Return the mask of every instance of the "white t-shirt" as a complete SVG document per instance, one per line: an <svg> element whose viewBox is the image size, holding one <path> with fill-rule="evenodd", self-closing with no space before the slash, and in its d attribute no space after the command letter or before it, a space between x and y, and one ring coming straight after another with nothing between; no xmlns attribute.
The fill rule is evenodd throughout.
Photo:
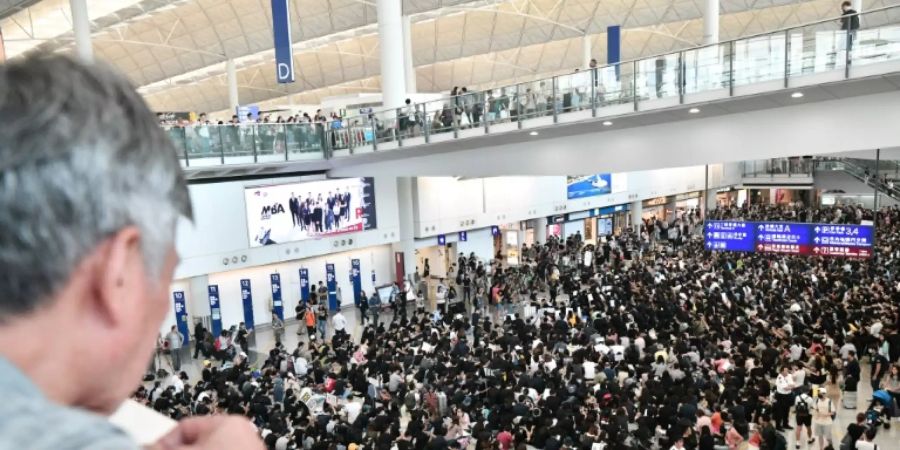
<svg viewBox="0 0 900 450"><path fill-rule="evenodd" d="M787 376L779 374L776 380L776 389L778 393L784 395L791 394L793 389L793 380L790 374L786 375Z"/></svg>
<svg viewBox="0 0 900 450"><path fill-rule="evenodd" d="M593 380L596 376L596 369L597 363L590 361L586 361L583 363L584 373L584 378L589 380Z"/></svg>

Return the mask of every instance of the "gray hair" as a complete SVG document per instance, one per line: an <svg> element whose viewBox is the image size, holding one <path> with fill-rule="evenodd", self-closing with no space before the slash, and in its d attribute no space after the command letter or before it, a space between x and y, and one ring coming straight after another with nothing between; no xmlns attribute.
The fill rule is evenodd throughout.
<svg viewBox="0 0 900 450"><path fill-rule="evenodd" d="M140 231L143 256L149 275L159 276L169 247L174 240L175 226L180 216L191 218L192 214L187 186L172 142L157 123L155 116L125 78L104 65L88 66L64 56L45 55L12 61L0 67L0 294L0 321L11 315L27 313L46 302L66 283L79 263L109 236L128 226L136 226Z"/></svg>

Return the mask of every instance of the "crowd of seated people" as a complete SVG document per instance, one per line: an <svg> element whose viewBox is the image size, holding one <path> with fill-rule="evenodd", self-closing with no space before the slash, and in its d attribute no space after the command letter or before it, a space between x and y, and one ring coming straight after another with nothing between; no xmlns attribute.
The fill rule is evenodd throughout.
<svg viewBox="0 0 900 450"><path fill-rule="evenodd" d="M420 310L363 325L355 339L341 332L335 340L301 340L297 348L275 347L253 366L242 355L223 365L205 366L200 379L172 376L158 387L140 390L135 396L171 416L226 413L250 416L270 449L527 449L567 450L696 449L785 449L787 431L797 425L797 448L843 448L831 435L846 436L849 448L871 440L878 428L865 415L846 432L831 428L843 387L860 381L897 399L900 383L895 365L900 355L900 280L894 275L900 261L900 209L893 207L878 212L876 257L866 260L706 251L695 229L702 223L698 212L673 223L646 223L639 233L625 232L596 247L583 243L578 235L525 248L523 265L512 269L493 263L484 280L491 288L464 297L467 312L442 315ZM873 218L873 212L856 207L743 206L712 211L711 218L856 223ZM873 409L889 424L895 403L861 402L860 410ZM457 268L463 280L478 278L477 265L464 256ZM676 248L657 227L685 226ZM860 380L860 361L872 361L871 380Z"/></svg>

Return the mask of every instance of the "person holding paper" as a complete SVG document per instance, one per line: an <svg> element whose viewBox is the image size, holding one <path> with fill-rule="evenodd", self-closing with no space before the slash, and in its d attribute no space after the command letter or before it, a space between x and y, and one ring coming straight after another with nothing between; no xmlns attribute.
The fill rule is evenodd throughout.
<svg viewBox="0 0 900 450"><path fill-rule="evenodd" d="M176 221L192 216L190 197L174 146L144 102L124 77L101 65L89 66L59 54L23 57L0 66L0 259L0 392L0 449L139 449L139 445L106 418L137 388L154 350L156 336L171 305L168 292L178 260L174 245ZM245 419L225 415L184 420L151 448L164 449L262 449L254 427ZM67 336L48 343L47 330Z"/></svg>

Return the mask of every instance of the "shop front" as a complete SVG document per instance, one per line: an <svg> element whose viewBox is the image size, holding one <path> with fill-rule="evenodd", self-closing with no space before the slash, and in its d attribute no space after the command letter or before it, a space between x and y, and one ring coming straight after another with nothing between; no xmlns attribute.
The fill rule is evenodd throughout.
<svg viewBox="0 0 900 450"><path fill-rule="evenodd" d="M663 196L644 200L642 203L642 218L644 221L657 220L664 220L671 214L675 211L667 211L666 204L667 206L667 197Z"/></svg>
<svg viewBox="0 0 900 450"><path fill-rule="evenodd" d="M675 195L675 217L680 218L693 210L700 210L701 207L702 195L701 191L697 191L693 192L685 193Z"/></svg>

